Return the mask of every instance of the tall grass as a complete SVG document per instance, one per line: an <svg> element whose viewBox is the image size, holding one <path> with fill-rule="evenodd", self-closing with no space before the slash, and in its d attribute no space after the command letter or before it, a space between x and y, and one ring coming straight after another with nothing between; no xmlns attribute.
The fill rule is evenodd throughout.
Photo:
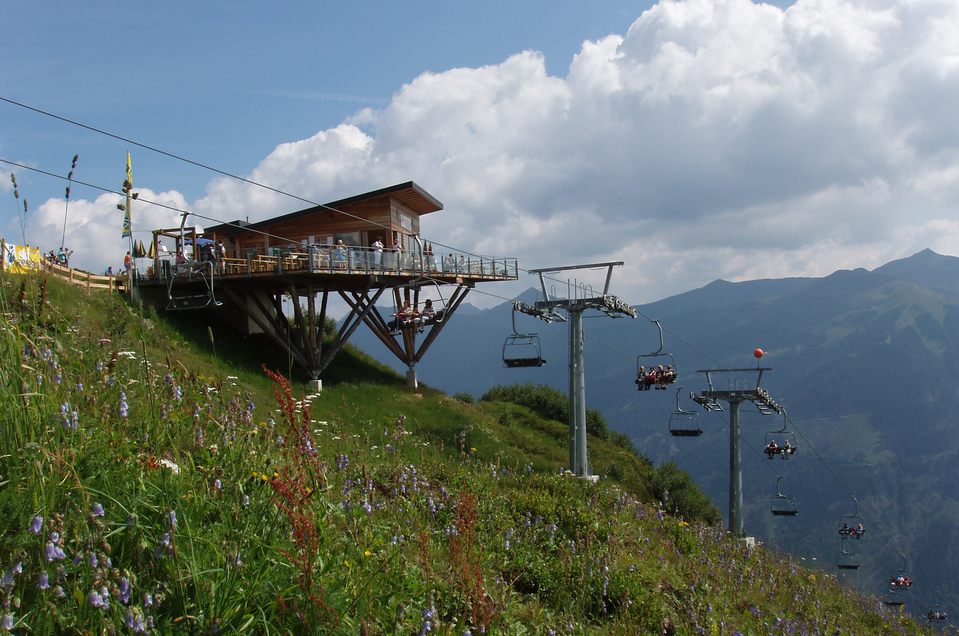
<svg viewBox="0 0 959 636"><path fill-rule="evenodd" d="M527 450L519 431L529 413L514 410L508 425L481 409L426 389L416 394L401 386L336 381L321 395L304 396L283 375L267 367L248 385L240 381L241 370L186 349L168 324L156 316L119 312L108 296L86 298L42 278L0 278L0 394L3 410L0 461L0 633L289 634L833 634L911 633L916 626L875 601L840 587L834 578L729 540L721 530L672 517L642 489L625 490L606 478L594 484L562 474L566 448L545 423L529 428ZM530 453L554 442L563 461L553 464ZM599 442L591 448L626 458L629 451Z"/></svg>

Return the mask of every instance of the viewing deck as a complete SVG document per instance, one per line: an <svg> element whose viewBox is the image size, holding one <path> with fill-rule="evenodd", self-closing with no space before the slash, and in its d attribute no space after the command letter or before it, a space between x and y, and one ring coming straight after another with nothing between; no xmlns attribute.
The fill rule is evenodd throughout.
<svg viewBox="0 0 959 636"><path fill-rule="evenodd" d="M437 284L473 284L477 282L517 280L517 258L494 258L449 252L430 254L411 254L360 247L338 247L325 245L297 246L287 248L245 249L242 255L229 255L218 260L188 259L180 264L175 262L172 254L155 258L146 273L139 272L139 283L147 285L171 279L184 282L213 273L213 278L221 283L236 282L252 278L263 284L269 284L272 279L284 284L292 278L303 278L341 288L392 286L420 278L426 278Z"/></svg>

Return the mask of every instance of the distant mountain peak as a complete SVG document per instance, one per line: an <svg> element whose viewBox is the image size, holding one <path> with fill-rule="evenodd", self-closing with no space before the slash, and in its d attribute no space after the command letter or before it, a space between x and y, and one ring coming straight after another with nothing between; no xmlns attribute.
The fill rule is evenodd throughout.
<svg viewBox="0 0 959 636"><path fill-rule="evenodd" d="M939 254L927 248L909 257L892 261L873 270L873 273L881 274L920 285L943 293L954 298L959 298L959 258L952 256Z"/></svg>

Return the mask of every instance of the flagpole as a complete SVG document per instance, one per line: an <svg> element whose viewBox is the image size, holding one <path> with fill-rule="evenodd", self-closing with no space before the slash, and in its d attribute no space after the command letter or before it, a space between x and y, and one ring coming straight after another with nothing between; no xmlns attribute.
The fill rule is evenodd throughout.
<svg viewBox="0 0 959 636"><path fill-rule="evenodd" d="M126 216L129 221L129 237L131 262L131 266L128 283L130 286L130 298L132 303L139 303L139 297L137 287L137 269L136 258L134 258L134 248L135 244L133 236L132 217L132 170L129 150L127 156L126 179L126 203Z"/></svg>

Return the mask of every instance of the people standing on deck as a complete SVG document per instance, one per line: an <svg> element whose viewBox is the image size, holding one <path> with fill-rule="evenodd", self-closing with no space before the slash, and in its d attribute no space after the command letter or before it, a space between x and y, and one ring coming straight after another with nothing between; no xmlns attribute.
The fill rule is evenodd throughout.
<svg viewBox="0 0 959 636"><path fill-rule="evenodd" d="M373 263L375 268L382 269L384 244L382 241L382 237L377 236L371 247L373 248Z"/></svg>
<svg viewBox="0 0 959 636"><path fill-rule="evenodd" d="M333 257L334 267L339 268L346 268L346 249L342 240L337 240L333 250Z"/></svg>

